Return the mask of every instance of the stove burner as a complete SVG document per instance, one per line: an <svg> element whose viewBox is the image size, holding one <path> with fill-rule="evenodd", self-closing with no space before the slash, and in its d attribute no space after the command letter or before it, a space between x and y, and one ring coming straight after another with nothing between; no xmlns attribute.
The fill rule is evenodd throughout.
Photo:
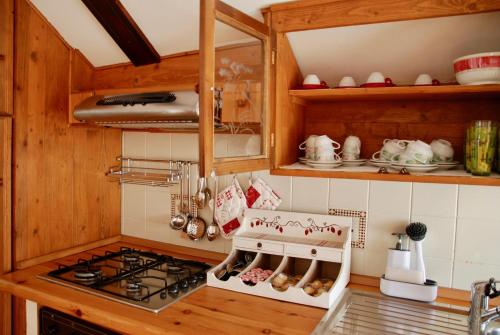
<svg viewBox="0 0 500 335"><path fill-rule="evenodd" d="M95 281L100 278L102 277L102 271L99 266L96 266L90 265L88 266L77 266L74 271L74 276L77 281L87 282L90 281Z"/></svg>
<svg viewBox="0 0 500 335"><path fill-rule="evenodd" d="M139 282L128 282L126 286L126 288L127 292L132 293L138 292L141 291L142 287L141 283Z"/></svg>
<svg viewBox="0 0 500 335"><path fill-rule="evenodd" d="M167 271L168 275L169 274L177 275L187 271L187 269L183 267L177 266L168 266Z"/></svg>
<svg viewBox="0 0 500 335"><path fill-rule="evenodd" d="M129 252L131 253L124 254L122 257L123 261L125 264L126 265L135 265L139 263L140 261L140 254L137 252Z"/></svg>

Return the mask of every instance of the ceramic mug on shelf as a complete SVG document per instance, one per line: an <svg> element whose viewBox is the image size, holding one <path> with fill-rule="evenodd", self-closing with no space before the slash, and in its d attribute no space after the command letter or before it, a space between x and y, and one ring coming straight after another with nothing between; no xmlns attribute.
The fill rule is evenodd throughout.
<svg viewBox="0 0 500 335"><path fill-rule="evenodd" d="M415 86L421 86L436 85L440 85L440 84L439 80L435 79L431 79L433 78L428 74L420 74L416 79L414 83Z"/></svg>
<svg viewBox="0 0 500 335"><path fill-rule="evenodd" d="M454 152L452 145L450 142L443 139L436 139L438 140L433 140L430 145L433 152L433 161L438 162L446 162L451 161L453 160Z"/></svg>
<svg viewBox="0 0 500 335"><path fill-rule="evenodd" d="M391 161L394 156L401 153L405 150L406 146L406 141L395 139L385 139L383 142L383 147L372 155L372 159L376 160L380 160Z"/></svg>
<svg viewBox="0 0 500 335"><path fill-rule="evenodd" d="M309 74L304 78L303 83L303 85L320 85L321 83L320 79L319 78L316 74Z"/></svg>
<svg viewBox="0 0 500 335"><path fill-rule="evenodd" d="M433 156L433 152L430 145L420 140L410 141L407 145L405 150L400 156L398 161L409 164L430 164L432 160ZM405 161L402 161L403 157Z"/></svg>
<svg viewBox="0 0 500 335"><path fill-rule="evenodd" d="M357 85L353 77L347 76L345 76L339 81L338 86L339 88L343 88L341 87L348 88L357 87Z"/></svg>
<svg viewBox="0 0 500 335"><path fill-rule="evenodd" d="M343 145L342 150L342 158L345 160L355 160L359 159L360 155L361 143L359 137L350 135L346 138Z"/></svg>
<svg viewBox="0 0 500 335"><path fill-rule="evenodd" d="M335 161L341 159L337 152L335 151L341 147L339 143L331 139L326 135L321 135L316 138L315 145L315 161Z"/></svg>
<svg viewBox="0 0 500 335"><path fill-rule="evenodd" d="M316 143L317 135L310 135L304 142L299 145L299 149L305 151L305 158L309 160L314 160L317 158L315 157Z"/></svg>

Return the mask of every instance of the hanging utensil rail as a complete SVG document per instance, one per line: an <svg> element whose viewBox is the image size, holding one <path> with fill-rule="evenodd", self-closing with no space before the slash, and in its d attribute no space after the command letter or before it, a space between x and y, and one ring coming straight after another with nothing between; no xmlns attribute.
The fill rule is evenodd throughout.
<svg viewBox="0 0 500 335"><path fill-rule="evenodd" d="M138 159L140 158L122 157L121 156L116 159L121 163L117 166L111 167L106 174L112 180L120 183L152 186L167 187L178 184L183 177L183 166L189 163L193 164L197 164L197 162L174 160Z"/></svg>

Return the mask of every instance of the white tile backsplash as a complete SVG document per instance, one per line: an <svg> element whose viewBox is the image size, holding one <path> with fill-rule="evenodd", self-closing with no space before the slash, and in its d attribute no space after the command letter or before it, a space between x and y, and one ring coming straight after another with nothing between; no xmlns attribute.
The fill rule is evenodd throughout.
<svg viewBox="0 0 500 335"><path fill-rule="evenodd" d="M365 180L337 179L330 179L330 191L329 208L359 210L365 211L368 209L369 181Z"/></svg>
<svg viewBox="0 0 500 335"><path fill-rule="evenodd" d="M463 218L478 218L494 220L498 220L500 217L500 187L487 186L459 185L458 210L458 217Z"/></svg>
<svg viewBox="0 0 500 335"><path fill-rule="evenodd" d="M483 263L500 266L500 244L499 240L500 222L500 217L496 220L476 219L468 219L458 218L457 223L457 233L455 259L458 261L476 263Z"/></svg>
<svg viewBox="0 0 500 335"><path fill-rule="evenodd" d="M412 214L417 215L424 215L438 217L456 217L456 208L458 192L458 185L439 184L419 183L414 183L412 193Z"/></svg>
<svg viewBox="0 0 500 335"><path fill-rule="evenodd" d="M470 290L471 285L474 281L481 280L487 280L492 277L496 278L500 278L500 266L491 265L478 263L472 263L457 261L455 261L453 269L453 278L452 287L457 289Z"/></svg>
<svg viewBox="0 0 500 335"><path fill-rule="evenodd" d="M300 177L292 177L292 210L298 212L325 214L328 214L329 180L327 179Z"/></svg>
<svg viewBox="0 0 500 335"><path fill-rule="evenodd" d="M394 246L395 240L390 233L404 230L409 221L419 221L427 224L428 232L423 244L425 261L428 277L437 281L440 286L464 289L469 289L472 281L493 276L500 277L500 245L497 241L496 234L500 225L500 187L493 187L374 181L275 176L266 171L241 174L236 177L246 191L249 176L258 176L268 183L283 200L280 210L326 214L329 208L367 211L366 249L352 249L351 272L362 275L379 276L384 273L388 248ZM228 253L231 249L231 241L220 238L212 243L205 240L195 242L191 241L177 231L171 230L168 224L170 217L170 192L179 192L173 188L167 189L132 185L122 185L122 230L124 234L191 247ZM198 160L198 135L194 134L123 132L123 155L152 158ZM231 141L222 133L215 143L215 151L228 154ZM220 176L219 181L219 192L231 182L233 176ZM205 209L199 215L211 223L211 212ZM193 169L193 181L197 172ZM193 182L192 191L197 190Z"/></svg>

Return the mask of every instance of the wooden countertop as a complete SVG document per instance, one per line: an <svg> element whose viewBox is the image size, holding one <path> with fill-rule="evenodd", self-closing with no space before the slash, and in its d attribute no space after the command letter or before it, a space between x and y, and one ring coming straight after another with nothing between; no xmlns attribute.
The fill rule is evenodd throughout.
<svg viewBox="0 0 500 335"><path fill-rule="evenodd" d="M27 268L0 277L0 290L7 291L19 297L37 302L40 305L50 307L99 325L127 334L281 334L310 334L327 310L323 309L248 295L210 287L201 288L182 300L171 305L158 314L139 309L36 278L38 274L49 272L60 264L68 265L80 258L90 258L91 254L103 255L105 250L117 250L122 246L132 247L159 252L164 252L180 257L201 259L205 261L211 260L181 254L182 248L176 247L174 252L167 248L160 250L144 244L134 244L121 241L85 252ZM212 260L214 264L220 260Z"/></svg>

